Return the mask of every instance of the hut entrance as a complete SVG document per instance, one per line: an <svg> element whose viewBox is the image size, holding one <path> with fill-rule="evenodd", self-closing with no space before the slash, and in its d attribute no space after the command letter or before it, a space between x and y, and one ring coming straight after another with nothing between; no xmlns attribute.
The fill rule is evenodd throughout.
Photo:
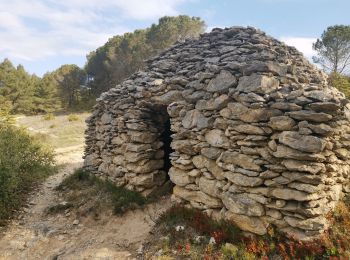
<svg viewBox="0 0 350 260"><path fill-rule="evenodd" d="M174 151L171 147L172 138L171 135L173 134L171 130L171 125L169 115L168 118L164 124L164 129L160 137L161 142L163 142L164 160L164 164L163 169L167 174L169 171L169 170L171 167L171 161L170 156L173 151L174 153ZM170 179L168 174L166 179L168 180Z"/></svg>
<svg viewBox="0 0 350 260"><path fill-rule="evenodd" d="M151 128L156 129L158 137L155 142L160 144L154 146L157 151L157 158L162 158L162 166L159 170L163 171L165 174L165 178L167 182L170 180L168 173L172 165L171 162L171 153L175 152L171 147L172 139L171 122L170 117L167 111L167 105L159 104L148 104L143 107L147 107L148 113L149 118L150 116L151 123L150 121Z"/></svg>

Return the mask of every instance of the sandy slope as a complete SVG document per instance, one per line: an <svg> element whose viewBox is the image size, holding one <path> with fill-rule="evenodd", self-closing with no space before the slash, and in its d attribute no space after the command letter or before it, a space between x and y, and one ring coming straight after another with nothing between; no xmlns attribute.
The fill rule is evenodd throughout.
<svg viewBox="0 0 350 260"><path fill-rule="evenodd" d="M101 218L97 221L89 217L79 220L79 224L73 223L76 219L74 215L70 216L59 215L46 215L45 210L51 205L56 205L60 200L59 194L54 189L62 180L66 176L70 174L81 165L82 145L55 150L57 163L62 166L57 174L49 178L33 195L28 206L18 218L11 223L0 239L0 260L7 259L14 259L19 260L32 259L133 259L137 254L137 250L148 235L154 224L154 220L169 206L169 201L165 199L153 205L149 205L144 209L135 210L127 213L121 217L116 217L110 213L102 214Z"/></svg>

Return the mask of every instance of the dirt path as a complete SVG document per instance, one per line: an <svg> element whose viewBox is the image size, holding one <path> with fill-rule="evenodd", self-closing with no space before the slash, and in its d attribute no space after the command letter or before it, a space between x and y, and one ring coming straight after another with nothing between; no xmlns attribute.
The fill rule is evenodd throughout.
<svg viewBox="0 0 350 260"><path fill-rule="evenodd" d="M119 217L106 213L97 221L87 217L83 219L76 219L74 215L46 215L46 210L49 206L56 205L60 198L54 188L61 183L65 176L69 175L82 164L82 146L75 146L57 150L56 160L61 167L58 173L48 178L34 194L28 205L17 219L13 220L0 240L0 260L11 259L17 260L46 259L105 259L134 259L137 254L137 250L148 235L154 225L154 221L169 205L169 200L164 200L152 205L148 205L145 209L135 210L127 213L123 216Z"/></svg>

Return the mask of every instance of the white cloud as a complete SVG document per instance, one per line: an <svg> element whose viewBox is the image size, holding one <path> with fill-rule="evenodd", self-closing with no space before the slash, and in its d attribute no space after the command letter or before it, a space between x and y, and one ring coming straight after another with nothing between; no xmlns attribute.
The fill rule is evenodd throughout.
<svg viewBox="0 0 350 260"><path fill-rule="evenodd" d="M316 38L308 37L280 37L280 40L284 42L288 45L296 47L299 51L303 53L307 58L311 59L316 53L312 48L313 43L316 41Z"/></svg>
<svg viewBox="0 0 350 260"><path fill-rule="evenodd" d="M21 21L17 16L12 14L8 12L0 12L0 29L4 30L13 29L19 29L23 28L23 25Z"/></svg>
<svg viewBox="0 0 350 260"><path fill-rule="evenodd" d="M165 14L170 15L174 15L178 14L176 6L181 3L185 0L149 0L145 1L133 0L128 0L126 1L115 1L116 6L122 10L124 14L132 18L137 19L148 19L161 16Z"/></svg>
<svg viewBox="0 0 350 260"><path fill-rule="evenodd" d="M183 2L192 0L84 0L12 0L9 1L0 0L0 59L6 57L20 61L24 60L39 61L51 56L69 55L84 56L90 51L105 43L109 37L129 31L130 29L124 25L126 20L131 19L144 20L155 19L165 15L178 15L177 8Z"/></svg>

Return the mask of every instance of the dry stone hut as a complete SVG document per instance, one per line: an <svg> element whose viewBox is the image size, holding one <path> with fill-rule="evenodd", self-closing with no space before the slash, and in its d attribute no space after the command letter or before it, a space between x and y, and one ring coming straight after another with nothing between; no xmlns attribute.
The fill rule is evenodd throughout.
<svg viewBox="0 0 350 260"><path fill-rule="evenodd" d="M210 33L204 34L198 39L179 43L148 62L147 68L134 74L121 84L101 95L92 115L87 122L85 161L85 168L100 176L126 188L147 194L161 185L168 177L175 185L172 198L202 210L214 217L224 217L233 221L243 230L258 234L264 234L268 225L273 224L283 231L301 238L313 237L327 228L326 215L349 189L349 158L350 136L347 102L343 94L328 86L325 75L312 66L296 49L285 45L254 28L233 27L226 29L215 29Z"/></svg>

